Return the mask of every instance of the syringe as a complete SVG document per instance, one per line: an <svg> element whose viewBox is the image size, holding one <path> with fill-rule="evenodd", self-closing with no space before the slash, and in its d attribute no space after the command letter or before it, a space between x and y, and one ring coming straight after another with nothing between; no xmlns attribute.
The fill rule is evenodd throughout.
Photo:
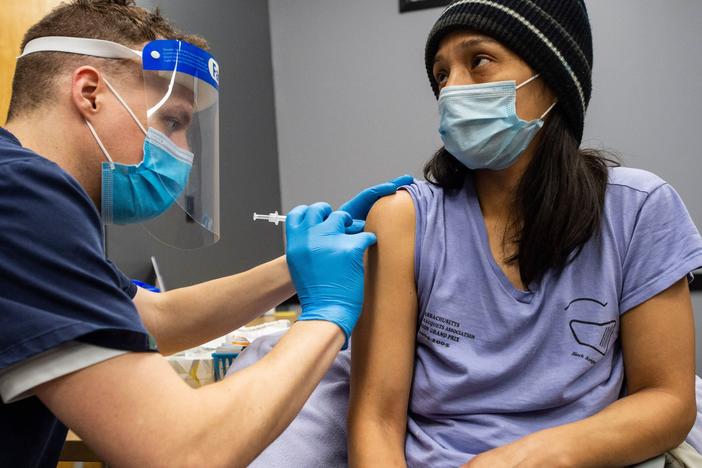
<svg viewBox="0 0 702 468"><path fill-rule="evenodd" d="M255 213L253 215L253 220L255 221L260 220L264 220L277 225L280 223L285 223L286 219L286 215L279 215L277 211L268 215L259 214Z"/></svg>

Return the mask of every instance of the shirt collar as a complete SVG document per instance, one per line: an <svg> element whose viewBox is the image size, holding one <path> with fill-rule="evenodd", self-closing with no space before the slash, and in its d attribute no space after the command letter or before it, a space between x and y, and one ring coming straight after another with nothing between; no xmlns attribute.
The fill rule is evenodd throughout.
<svg viewBox="0 0 702 468"><path fill-rule="evenodd" d="M6 139L20 147L22 146L20 140L11 133L5 129L1 127L0 128L0 138Z"/></svg>

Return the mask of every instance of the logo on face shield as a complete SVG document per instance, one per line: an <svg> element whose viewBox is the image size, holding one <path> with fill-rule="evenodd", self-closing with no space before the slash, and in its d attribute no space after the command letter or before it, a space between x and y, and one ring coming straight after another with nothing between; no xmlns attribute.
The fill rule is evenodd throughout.
<svg viewBox="0 0 702 468"><path fill-rule="evenodd" d="M219 67L218 63L213 59L215 58L210 58L208 64L209 71L211 76L215 82L219 84Z"/></svg>

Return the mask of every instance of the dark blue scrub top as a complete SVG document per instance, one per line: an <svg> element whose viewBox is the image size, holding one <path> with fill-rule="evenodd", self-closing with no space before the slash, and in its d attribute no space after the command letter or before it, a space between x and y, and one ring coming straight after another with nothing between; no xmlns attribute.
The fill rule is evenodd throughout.
<svg viewBox="0 0 702 468"><path fill-rule="evenodd" d="M54 163L21 146L20 142L10 133L0 127L0 371L69 341L78 341L105 347L136 352L149 351L148 336L132 301L137 289L105 256L100 216L92 201L76 180ZM10 404L0 404L0 467L55 467L67 430L35 396Z"/></svg>

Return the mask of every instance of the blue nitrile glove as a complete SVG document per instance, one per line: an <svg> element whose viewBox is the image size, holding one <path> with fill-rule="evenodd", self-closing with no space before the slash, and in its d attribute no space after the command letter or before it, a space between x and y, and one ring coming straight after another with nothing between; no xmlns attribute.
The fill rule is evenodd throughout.
<svg viewBox="0 0 702 468"><path fill-rule="evenodd" d="M377 241L373 233L362 233L348 234L347 230L352 224L353 220L347 212L332 212L331 206L325 203L318 203L310 206L298 206L288 213L286 221L287 254L287 262L302 308L301 315L298 320L321 320L334 323L342 329L346 339L343 350L347 347L349 338L361 313L364 290L364 268L363 259L366 249Z"/></svg>
<svg viewBox="0 0 702 468"><path fill-rule="evenodd" d="M346 231L350 233L354 233L363 231L366 219L369 212L376 201L385 196L393 194L401 187L411 184L414 180L412 176L408 175L404 175L388 182L365 189L349 201L343 204L338 211L344 211L350 214L354 221L353 225Z"/></svg>

